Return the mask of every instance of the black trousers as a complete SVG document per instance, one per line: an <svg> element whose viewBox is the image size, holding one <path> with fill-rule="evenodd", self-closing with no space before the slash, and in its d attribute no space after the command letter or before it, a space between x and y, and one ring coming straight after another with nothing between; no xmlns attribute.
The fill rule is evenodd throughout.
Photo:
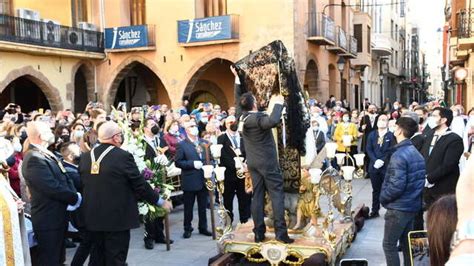
<svg viewBox="0 0 474 266"><path fill-rule="evenodd" d="M372 187L372 207L371 211L375 213L375 212L379 212L380 208L380 197L381 189L384 179L384 174L382 173L369 173L370 178Z"/></svg>
<svg viewBox="0 0 474 266"><path fill-rule="evenodd" d="M164 233L163 234L164 226L163 217L159 217L153 220L146 219L145 222L145 229L144 238L148 239L152 239L155 241L159 241L163 240L164 242L165 238Z"/></svg>
<svg viewBox="0 0 474 266"><path fill-rule="evenodd" d="M64 244L66 228L65 226L64 229L56 230L40 231L42 230L34 231L36 239L38 243L37 250L38 260L34 259L35 262L34 265L45 266L50 266L62 265L64 261L65 255L65 248Z"/></svg>
<svg viewBox="0 0 474 266"><path fill-rule="evenodd" d="M90 236L92 241L93 248L91 251L90 261L89 265L98 266L121 266L126 265L130 239L130 230L124 230L126 231L108 232L90 232Z"/></svg>
<svg viewBox="0 0 474 266"><path fill-rule="evenodd" d="M208 191L206 187L204 187L198 191L183 191L184 211L184 221L183 223L185 231L193 231L192 223L193 217L194 202L197 199L198 208L199 224L198 226L199 230L207 230L207 219L206 208L208 196Z"/></svg>
<svg viewBox="0 0 474 266"><path fill-rule="evenodd" d="M76 251L70 266L82 266L90 254L91 253L92 245L92 241L90 232L83 230L82 229L79 233L82 239L82 240L79 246Z"/></svg>
<svg viewBox="0 0 474 266"><path fill-rule="evenodd" d="M253 167L249 168L253 184L253 196L251 204L251 211L254 223L254 228L253 230L255 234L262 235L266 232L266 227L264 221L264 205L265 191L268 191L270 199L272 205L275 235L279 239L287 237L287 226L284 217L284 200L283 177L279 168L278 165L270 167L265 167L257 169Z"/></svg>
<svg viewBox="0 0 474 266"><path fill-rule="evenodd" d="M224 179L224 192L223 194L224 206L229 212L232 221L234 221L233 206L234 196L237 196L238 201L239 215L240 222L243 223L247 222L251 215L250 207L251 203L251 195L245 192L245 179L231 178Z"/></svg>

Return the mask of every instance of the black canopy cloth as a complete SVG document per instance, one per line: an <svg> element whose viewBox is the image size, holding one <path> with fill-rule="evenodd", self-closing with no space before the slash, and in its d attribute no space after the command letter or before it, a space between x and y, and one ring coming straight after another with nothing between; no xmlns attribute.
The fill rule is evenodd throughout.
<svg viewBox="0 0 474 266"><path fill-rule="evenodd" d="M285 182L285 192L297 193L299 189L300 171L300 155L305 155L305 140L306 132L309 127L309 114L297 75L294 60L288 55L288 51L279 39L261 48L235 63L235 67L239 76L241 83L241 94L249 91L254 94L260 106L266 108L272 95L281 93L284 97L286 106L285 123L280 124L277 129L278 135L278 149L281 169L282 169ZM283 141L283 131L285 131L285 141ZM237 104L240 95L236 95Z"/></svg>

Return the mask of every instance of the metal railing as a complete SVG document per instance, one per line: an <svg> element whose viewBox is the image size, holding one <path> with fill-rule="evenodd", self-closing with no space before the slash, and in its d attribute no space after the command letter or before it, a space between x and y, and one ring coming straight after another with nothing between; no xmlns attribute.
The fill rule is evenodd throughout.
<svg viewBox="0 0 474 266"><path fill-rule="evenodd" d="M469 38L474 36L473 24L474 22L474 9L462 9L456 14L457 16L457 29L455 29L458 38Z"/></svg>
<svg viewBox="0 0 474 266"><path fill-rule="evenodd" d="M104 53L104 36L102 32L100 32L65 26L59 25L52 22L45 22L27 19L0 14L0 40L19 43L58 48L82 51Z"/></svg>
<svg viewBox="0 0 474 266"><path fill-rule="evenodd" d="M336 40L336 28L334 20L327 15L320 13L311 12L313 13L308 13L308 37L323 37L333 42L337 41Z"/></svg>
<svg viewBox="0 0 474 266"><path fill-rule="evenodd" d="M358 42L356 38L352 36L349 37L350 41L350 48L349 52L353 55L357 55L357 48Z"/></svg>
<svg viewBox="0 0 474 266"><path fill-rule="evenodd" d="M342 28L343 27L338 26L338 31L337 29L338 35L338 40L336 45L343 49L347 51L349 51L348 46L349 44L346 33Z"/></svg>

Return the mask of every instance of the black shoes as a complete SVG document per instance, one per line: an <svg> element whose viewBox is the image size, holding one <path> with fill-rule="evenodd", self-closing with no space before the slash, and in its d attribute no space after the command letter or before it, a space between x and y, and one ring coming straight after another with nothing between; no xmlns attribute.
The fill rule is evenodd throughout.
<svg viewBox="0 0 474 266"><path fill-rule="evenodd" d="M166 244L166 240L164 239L158 239L154 241L156 242L154 243L165 244ZM169 240L170 244L172 244L175 242L171 239Z"/></svg>
<svg viewBox="0 0 474 266"><path fill-rule="evenodd" d="M378 212L374 212L372 211L369 215L368 219L371 219L376 218L380 216Z"/></svg>
<svg viewBox="0 0 474 266"><path fill-rule="evenodd" d="M290 244L294 242L294 239L292 239L288 236L283 236L285 237L277 238L276 239L277 241L282 242L286 244Z"/></svg>
<svg viewBox="0 0 474 266"><path fill-rule="evenodd" d="M154 247L154 243L153 239L151 239L145 238L144 240L145 248L149 250L152 250Z"/></svg>
<svg viewBox="0 0 474 266"><path fill-rule="evenodd" d="M69 249L70 248L75 248L76 246L76 244L67 238L66 237L64 242L65 248Z"/></svg>
<svg viewBox="0 0 474 266"><path fill-rule="evenodd" d="M183 234L183 238L187 239L191 237L192 231L185 231Z"/></svg>
<svg viewBox="0 0 474 266"><path fill-rule="evenodd" d="M255 234L254 241L257 243L263 242L265 239L265 234Z"/></svg>
<svg viewBox="0 0 474 266"><path fill-rule="evenodd" d="M210 232L206 229L207 230L199 230L199 234L206 236L212 236L212 233Z"/></svg>

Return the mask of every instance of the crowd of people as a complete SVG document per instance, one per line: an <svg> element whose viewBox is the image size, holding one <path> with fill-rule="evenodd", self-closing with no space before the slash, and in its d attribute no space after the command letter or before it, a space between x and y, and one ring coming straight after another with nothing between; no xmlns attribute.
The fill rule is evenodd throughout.
<svg viewBox="0 0 474 266"><path fill-rule="evenodd" d="M200 103L192 108L185 97L180 108L172 109L165 105L133 107L127 113L124 108L107 113L101 103L89 103L83 113L76 114L69 110L54 113L50 110L38 110L24 114L19 106L13 103L7 105L0 113L0 144L4 161L2 167L9 184L17 196L18 206L31 216L34 234L32 260L39 265L58 265L64 262L64 247L75 245L66 239L67 224L71 223L78 229L82 240L71 265L82 265L89 255L96 262L112 261L120 265L126 261L131 228L138 227L137 200L142 200L171 209L171 203L151 188L139 173L131 157L119 149L124 140L123 132L118 125L126 120L133 133L145 135L146 158L152 160L162 154L181 171L181 189L183 193L184 213L183 238L191 238L194 203L197 199L199 219L199 234L212 236L207 224L206 211L209 201L202 168L212 160L208 144L223 144L220 165L226 166L223 201L233 220L237 220L233 207L234 197L238 198L238 218L240 223L245 223L256 213L250 210L263 208L263 192L255 182L253 195L246 192L244 179L238 178L234 158L238 153L245 158L248 148L253 156L262 151L249 139L247 144L236 126L239 120L234 106L224 111L218 104ZM408 106L395 102L380 108L365 99L360 109L351 109L347 101L337 101L333 95L327 102L308 101L312 121L307 135L320 153L328 141L338 143L337 152L366 153L366 171L373 188L370 218L378 218L381 204L386 208L383 247L388 265L399 265L398 243L403 251L405 265L409 265L407 232L424 228L424 211L430 210L427 223L429 231L441 231L433 221L443 209L450 216L446 206L454 198L445 199L445 195L454 194L459 176L470 156L474 142L474 108L466 112L462 106L443 107L437 102L429 102L422 105L415 102ZM162 218L145 222L144 244L147 249L153 249L154 243L165 243ZM430 245L443 245L431 259L446 262L449 257L449 239L430 240ZM263 216L253 217L258 223L255 241L263 241L265 230ZM290 243L284 222L276 220L276 230L283 242ZM253 175L258 175L261 157L247 160ZM268 128L278 125L280 115L270 118ZM258 107L248 103L243 111L258 112ZM453 234L456 226L451 226L451 231L442 233L448 236ZM257 115L254 122L257 128L261 122ZM282 203L283 195L273 195ZM258 204L253 202L258 191ZM322 168L332 162L324 161Z"/></svg>

